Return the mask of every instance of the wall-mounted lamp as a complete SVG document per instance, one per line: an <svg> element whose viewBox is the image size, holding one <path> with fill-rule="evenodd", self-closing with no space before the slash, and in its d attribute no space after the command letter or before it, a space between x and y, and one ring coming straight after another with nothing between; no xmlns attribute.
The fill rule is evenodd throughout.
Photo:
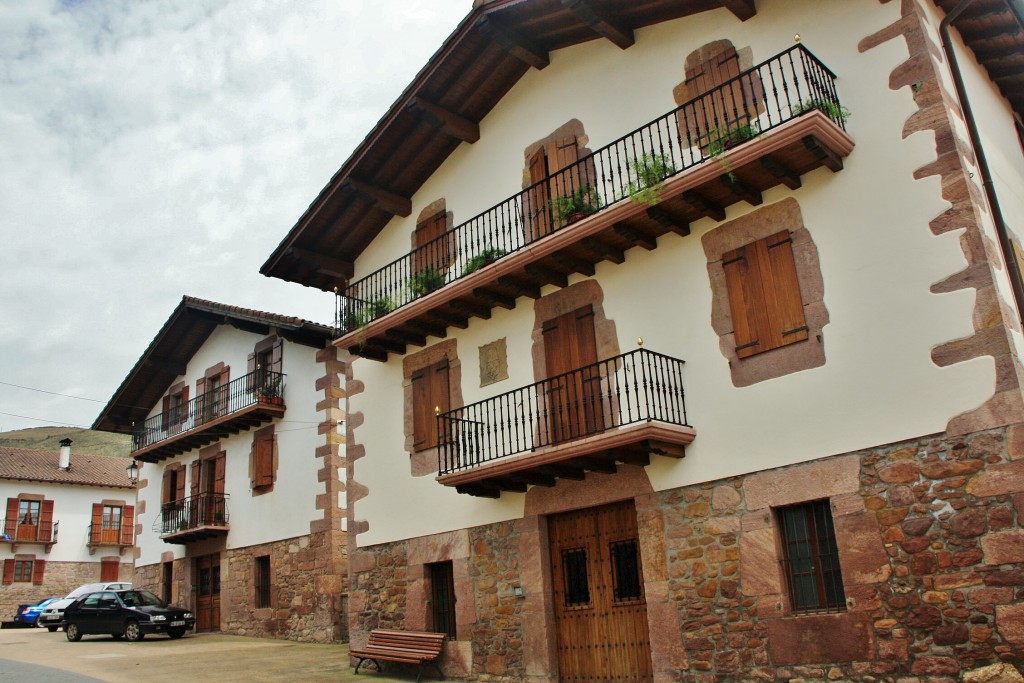
<svg viewBox="0 0 1024 683"><path fill-rule="evenodd" d="M137 483L139 478L139 466L137 462L133 459L129 465L126 469L127 474L130 481L133 485Z"/></svg>

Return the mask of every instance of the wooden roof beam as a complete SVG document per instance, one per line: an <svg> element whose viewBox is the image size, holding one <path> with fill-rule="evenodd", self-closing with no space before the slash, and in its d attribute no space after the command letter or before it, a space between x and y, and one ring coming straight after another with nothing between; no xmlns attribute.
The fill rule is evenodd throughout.
<svg viewBox="0 0 1024 683"><path fill-rule="evenodd" d="M631 228L623 222L618 222L613 227L614 231L619 235L629 240L631 244L640 246L646 250L650 251L657 248L657 240L650 236L637 230Z"/></svg>
<svg viewBox="0 0 1024 683"><path fill-rule="evenodd" d="M312 266L317 273L337 278L342 282L346 282L354 276L354 262L335 258L313 251L297 247L290 247L285 254Z"/></svg>
<svg viewBox="0 0 1024 683"><path fill-rule="evenodd" d="M595 6L588 0L562 0L562 5L579 17L591 30L607 39L622 49L626 49L635 43L635 37L632 29L609 15L603 10Z"/></svg>
<svg viewBox="0 0 1024 683"><path fill-rule="evenodd" d="M149 358L144 361L144 364L155 369L170 373L174 376L183 375L187 372L187 364L183 362L177 362L166 360L161 360Z"/></svg>
<svg viewBox="0 0 1024 683"><path fill-rule="evenodd" d="M423 120L445 134L468 143L474 143L480 139L480 130L478 124L449 110L443 108L418 96L414 96L408 105L409 111L418 116Z"/></svg>
<svg viewBox="0 0 1024 683"><path fill-rule="evenodd" d="M762 195L760 191L741 180L734 175L722 174L720 177L720 181L725 188L738 197L744 200L753 206L757 206L763 203Z"/></svg>
<svg viewBox="0 0 1024 683"><path fill-rule="evenodd" d="M722 0L722 5L743 22L753 17L756 13L756 9L755 0Z"/></svg>
<svg viewBox="0 0 1024 683"><path fill-rule="evenodd" d="M648 217L657 222L664 227L678 235L684 237L690 234L689 222L683 218L659 206L651 206L646 211Z"/></svg>
<svg viewBox="0 0 1024 683"><path fill-rule="evenodd" d="M760 164L763 169L779 180L788 188L792 190L799 189L802 185L801 177L769 155L760 158Z"/></svg>
<svg viewBox="0 0 1024 683"><path fill-rule="evenodd" d="M370 200L380 209L388 213L402 217L408 217L411 213L411 199L349 176L345 182L350 187Z"/></svg>
<svg viewBox="0 0 1024 683"><path fill-rule="evenodd" d="M686 202L703 216L711 218L717 221L724 221L726 216L724 207L715 203L708 199L698 192L693 190L682 192L682 197Z"/></svg>
<svg viewBox="0 0 1024 683"><path fill-rule="evenodd" d="M482 31L491 41L514 57L528 65L540 70L549 65L550 61L548 52L539 47L512 29L502 24L489 15L484 15L480 20L478 25Z"/></svg>

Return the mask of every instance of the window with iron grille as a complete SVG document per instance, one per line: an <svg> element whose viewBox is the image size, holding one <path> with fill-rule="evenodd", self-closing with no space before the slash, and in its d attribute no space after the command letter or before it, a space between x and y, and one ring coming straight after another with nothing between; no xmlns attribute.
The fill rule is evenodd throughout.
<svg viewBox="0 0 1024 683"><path fill-rule="evenodd" d="M617 601L627 601L641 599L641 587L638 556L638 546L635 538L623 541L610 543L609 549L612 562L614 598Z"/></svg>
<svg viewBox="0 0 1024 683"><path fill-rule="evenodd" d="M427 564L429 576L431 595L431 607L433 630L439 633L446 633L450 639L456 639L455 591L452 561Z"/></svg>
<svg viewBox="0 0 1024 683"><path fill-rule="evenodd" d="M778 509L778 518L781 529L783 546L783 568L787 583L791 606L794 612L820 612L845 610L845 597L833 520L828 499Z"/></svg>
<svg viewBox="0 0 1024 683"><path fill-rule="evenodd" d="M576 548L562 550L562 561L564 573L565 603L567 607L577 607L589 605L591 600L587 570L587 553L585 548Z"/></svg>
<svg viewBox="0 0 1024 683"><path fill-rule="evenodd" d="M271 607L271 578L270 555L260 556L255 558L255 608L267 608Z"/></svg>

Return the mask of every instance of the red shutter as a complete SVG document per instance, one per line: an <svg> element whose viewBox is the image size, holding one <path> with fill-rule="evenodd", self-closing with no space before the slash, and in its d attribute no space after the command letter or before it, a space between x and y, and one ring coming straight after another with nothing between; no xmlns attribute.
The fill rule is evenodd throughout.
<svg viewBox="0 0 1024 683"><path fill-rule="evenodd" d="M528 165L531 185L534 189L530 192L528 197L529 207L527 212L532 226L534 240L550 232L551 218L549 203L550 198L548 183L543 182L548 176L548 162L544 148L540 148L529 161Z"/></svg>
<svg viewBox="0 0 1024 683"><path fill-rule="evenodd" d="M15 564L15 559L5 559L3 566L3 573L2 584L7 585L13 583Z"/></svg>
<svg viewBox="0 0 1024 683"><path fill-rule="evenodd" d="M200 378L196 380L196 394L197 398L196 413L196 422L204 422L210 418L209 414L211 403L210 398L206 396L206 390L205 386L206 382L206 378Z"/></svg>
<svg viewBox="0 0 1024 683"><path fill-rule="evenodd" d="M8 498L6 516L4 526L4 532L8 537L13 539L16 535L18 519L19 505L19 498Z"/></svg>
<svg viewBox="0 0 1024 683"><path fill-rule="evenodd" d="M92 520L90 536L90 544L98 544L101 542L102 522L104 507L103 503L94 503L92 507Z"/></svg>
<svg viewBox="0 0 1024 683"><path fill-rule="evenodd" d="M218 401L218 415L224 415L231 412L230 401L230 367L225 367L220 374L220 381Z"/></svg>
<svg viewBox="0 0 1024 683"><path fill-rule="evenodd" d="M134 542L134 506L127 505L122 508L120 536L120 543L124 545L132 545Z"/></svg>
<svg viewBox="0 0 1024 683"><path fill-rule="evenodd" d="M38 559L33 560L32 577L32 583L35 585L42 585L44 581L45 568L46 560Z"/></svg>
<svg viewBox="0 0 1024 683"><path fill-rule="evenodd" d="M214 467L215 471L214 492L218 495L223 495L225 488L226 460L226 453L223 451L216 456Z"/></svg>
<svg viewBox="0 0 1024 683"><path fill-rule="evenodd" d="M254 471L253 484L254 488L271 486L273 482L273 454L274 434L272 430L259 432L255 435L253 447L254 451Z"/></svg>
<svg viewBox="0 0 1024 683"><path fill-rule="evenodd" d="M120 561L116 559L101 559L101 572L100 581L105 582L112 582L119 580Z"/></svg>
<svg viewBox="0 0 1024 683"><path fill-rule="evenodd" d="M172 484L173 470L167 469L163 472L161 502L164 506L165 505L173 501L172 495L175 493L172 489Z"/></svg>
<svg viewBox="0 0 1024 683"><path fill-rule="evenodd" d="M201 460L197 459L191 463L191 496L196 497L200 491L201 469ZM193 505L197 504L197 500L193 500Z"/></svg>
<svg viewBox="0 0 1024 683"><path fill-rule="evenodd" d="M182 500L185 496L185 475L186 471L184 465L179 465L176 470L175 487L175 500Z"/></svg>
<svg viewBox="0 0 1024 683"><path fill-rule="evenodd" d="M39 539L49 541L53 539L53 524L54 500L43 500L41 504L39 535Z"/></svg>
<svg viewBox="0 0 1024 683"><path fill-rule="evenodd" d="M283 339L279 338L275 340L272 350L271 363L271 371L278 373L283 373Z"/></svg>

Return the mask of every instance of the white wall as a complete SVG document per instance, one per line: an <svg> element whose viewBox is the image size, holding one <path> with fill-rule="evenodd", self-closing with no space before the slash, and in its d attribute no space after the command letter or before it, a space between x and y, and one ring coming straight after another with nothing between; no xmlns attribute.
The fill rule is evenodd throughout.
<svg viewBox="0 0 1024 683"><path fill-rule="evenodd" d="M322 441L317 432L321 415L315 410L319 397L314 385L325 370L315 359L316 349L285 341L281 369L286 375L284 398L286 409L284 417L274 421L278 456L275 482L272 491L254 496L250 484L249 466L254 430L244 431L220 440L226 454L225 491L228 495L229 532L226 539L228 549L269 542L308 534L310 522L324 515L315 508L315 497L325 489L317 480L320 463L315 456L315 450ZM145 513L139 517L144 529L138 543L140 550L137 566L159 562L161 553L171 551L178 558L186 555L186 546L165 543L152 528L160 510L163 472L168 465L183 463L187 466L200 457L197 449L153 465L144 463L140 476L147 484L139 490L139 501L145 501ZM231 380L246 375L248 355L263 337L221 325L189 362L186 373L174 382L185 380L191 388L190 397L194 397L195 380L204 375L206 369L222 361L231 366ZM158 414L162 408L158 405L151 414ZM185 489L188 496L191 486L190 479Z"/></svg>
<svg viewBox="0 0 1024 683"><path fill-rule="evenodd" d="M728 37L738 48L751 47L755 64L790 46L794 33L837 74L840 100L854 113L847 126L857 145L839 174L822 169L803 176L803 187L793 192L781 186L764 194L764 206L790 196L796 199L819 253L830 323L824 328L825 366L736 389L711 324L711 293L701 236L719 224L707 219L694 223L690 237L666 235L655 251L631 250L624 265L600 264L595 276L605 292L604 311L615 323L622 351L632 350L639 335L648 349L683 358L688 415L698 434L683 460L654 457L647 471L657 490L813 459L943 430L949 418L978 406L992 394L995 379L992 360L983 358L940 369L929 356L938 344L972 334L973 290L934 295L928 287L965 267L957 232L935 237L927 223L946 209L937 177L914 181L912 171L935 158L935 140L930 132L902 138L903 123L916 109L909 89L890 91L889 74L908 56L904 40L894 40L861 54L857 42L899 19L899 4L857 0L828 4L827 21L819 1L760 2L758 16L742 23L723 9L637 31L637 44L624 52L602 40L552 53L549 68L530 71L481 124L481 141L460 147L414 197L412 217L394 221L356 266L359 276L409 250L409 235L419 209L443 195L456 223L520 190L524 148L573 117L582 120L593 150L674 107L670 91L682 80L685 55L711 40ZM356 538L362 546L521 516L524 495L504 493L498 501L461 495L428 477L410 477L402 430L402 359L393 355L386 364L357 359L353 373L366 389L350 397L348 410L366 416L354 435L367 454L355 463L354 478L370 492L354 506L354 519L369 521L369 530ZM465 403L535 382L531 360L532 300L521 298L515 311L496 310L490 321L474 320L466 331L451 329L449 338L457 338ZM477 346L507 336L510 379L478 390ZM727 221L755 210L744 203L729 207Z"/></svg>
<svg viewBox="0 0 1024 683"><path fill-rule="evenodd" d="M8 498L17 497L21 494L37 494L54 501L53 521L58 524L58 541L47 554L43 545L22 543L18 545L17 554L34 554L39 559L56 562L100 562L100 557L117 553L115 548L98 548L95 555L90 555L88 546L90 526L92 522L92 505L107 500L123 500L126 505L135 505L135 491L130 489L4 480L0 482L0 504L5 506ZM14 557L9 543L0 543L0 560ZM130 561L130 550L124 555L124 561ZM58 462L58 455L54 452L54 468ZM72 453L72 466L74 462L74 453ZM125 460L126 467L130 461Z"/></svg>

